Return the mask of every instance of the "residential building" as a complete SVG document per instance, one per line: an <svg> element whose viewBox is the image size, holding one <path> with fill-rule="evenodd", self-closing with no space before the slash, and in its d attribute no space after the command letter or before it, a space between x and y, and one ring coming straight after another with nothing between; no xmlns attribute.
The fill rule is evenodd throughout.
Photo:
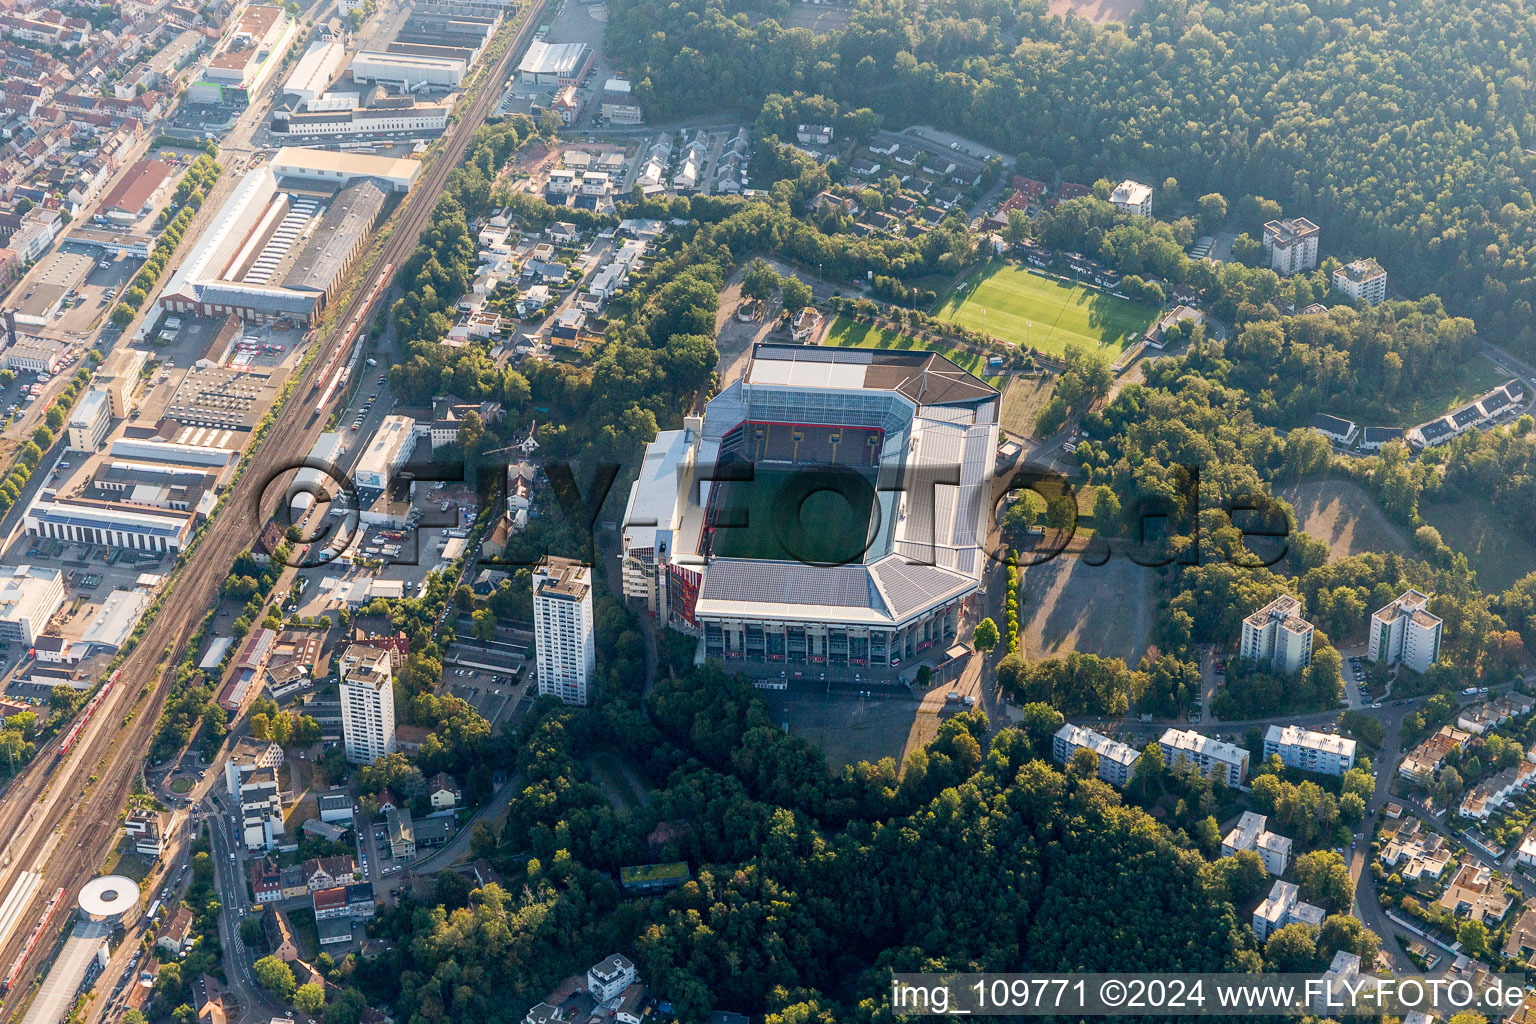
<svg viewBox="0 0 1536 1024"><path fill-rule="evenodd" d="M284 755L282 747L275 743L246 736L241 738L231 750L224 765L226 789L232 799L238 799L242 777L261 768L275 769L282 763Z"/></svg>
<svg viewBox="0 0 1536 1024"><path fill-rule="evenodd" d="M196 938L192 934L193 915L191 909L184 905L179 905L156 940L156 949L171 957L177 957L191 948Z"/></svg>
<svg viewBox="0 0 1536 1024"><path fill-rule="evenodd" d="M1263 249L1270 267L1283 276L1288 276L1317 266L1320 228L1305 217L1268 221L1263 228Z"/></svg>
<svg viewBox="0 0 1536 1024"><path fill-rule="evenodd" d="M1293 843L1289 838L1267 830L1267 817L1247 810L1241 816L1237 824L1223 839L1221 857L1230 857L1239 852L1249 851L1256 852L1263 863L1267 873L1277 876L1283 875L1289 863Z"/></svg>
<svg viewBox="0 0 1536 1024"><path fill-rule="evenodd" d="M1151 187L1132 180L1128 179L1123 181L1111 192L1110 202L1122 212L1141 217L1151 217L1153 191Z"/></svg>
<svg viewBox="0 0 1536 1024"><path fill-rule="evenodd" d="M284 899L281 872L276 862L268 858L251 861L250 871L251 883L254 896L254 902L258 905L278 902Z"/></svg>
<svg viewBox="0 0 1536 1024"><path fill-rule="evenodd" d="M278 778L274 768L259 768L243 775L240 781L237 798L240 807L241 835L247 851L274 850L285 831L283 806Z"/></svg>
<svg viewBox="0 0 1536 1024"><path fill-rule="evenodd" d="M1334 271L1332 277L1332 288L1354 301L1363 301L1373 306L1385 300L1387 293L1387 274L1374 259L1360 259L1352 262Z"/></svg>
<svg viewBox="0 0 1536 1024"><path fill-rule="evenodd" d="M1312 428L1325 435L1334 443L1344 448L1352 447L1360 435L1360 427L1353 421L1318 412L1314 417Z"/></svg>
<svg viewBox="0 0 1536 1024"><path fill-rule="evenodd" d="M548 556L536 567L532 578L538 694L557 696L566 703L581 706L587 704L589 679L595 667L595 652L590 567L570 559Z"/></svg>
<svg viewBox="0 0 1536 1024"><path fill-rule="evenodd" d="M23 647L30 647L63 605L65 598L62 574L58 569L21 565L13 568L7 567L0 576L0 641L17 643Z"/></svg>
<svg viewBox="0 0 1536 1024"><path fill-rule="evenodd" d="M1440 906L1458 916L1481 922L1492 930L1507 913L1512 903L1511 897L1506 894L1503 879L1494 876L1490 868L1481 865L1468 855L1463 855L1457 874L1438 901Z"/></svg>
<svg viewBox="0 0 1536 1024"><path fill-rule="evenodd" d="M1277 754L1286 766L1303 770L1338 776L1352 768L1355 762L1356 741L1333 734L1313 731L1292 725L1285 726L1271 725L1266 732L1264 752L1265 760Z"/></svg>
<svg viewBox="0 0 1536 1024"><path fill-rule="evenodd" d="M1408 818L1401 823L1394 834L1381 848L1380 858L1384 866L1408 882L1416 882L1422 878L1438 879L1451 862L1452 852L1442 835L1426 829L1418 818Z"/></svg>
<svg viewBox="0 0 1536 1024"><path fill-rule="evenodd" d="M292 926L285 912L274 907L266 909L262 916L268 946L271 955L282 961L290 963L298 959L298 949Z"/></svg>
<svg viewBox="0 0 1536 1024"><path fill-rule="evenodd" d="M346 890L340 887L315 890L311 895L312 907L316 921L348 917Z"/></svg>
<svg viewBox="0 0 1536 1024"><path fill-rule="evenodd" d="M387 833L393 859L400 862L411 860L416 854L415 830L413 820L409 810L392 807L384 812Z"/></svg>
<svg viewBox="0 0 1536 1024"><path fill-rule="evenodd" d="M1276 880L1267 898L1258 905L1253 914L1251 924L1256 936L1262 941L1275 931L1289 924L1302 923L1317 927L1321 925L1325 915L1323 909L1299 900L1299 887L1293 883Z"/></svg>
<svg viewBox="0 0 1536 1024"><path fill-rule="evenodd" d="M342 886L356 882L358 877L358 868L356 863L349 855L307 859L302 865L307 889L312 893L322 889L328 889Z"/></svg>
<svg viewBox="0 0 1536 1024"><path fill-rule="evenodd" d="M1516 862L1523 867L1536 867L1536 828L1529 828L1523 836L1517 852Z"/></svg>
<svg viewBox="0 0 1536 1024"><path fill-rule="evenodd" d="M1195 768L1202 776L1219 780L1230 786L1240 786L1245 779L1248 768L1249 756L1247 749L1194 732L1168 728L1159 740L1167 766L1184 769Z"/></svg>
<svg viewBox="0 0 1536 1024"><path fill-rule="evenodd" d="M1302 617L1300 600L1288 594L1282 594L1267 605L1246 617L1242 625L1241 656L1253 664L1271 668L1276 672L1295 673L1311 664L1314 627Z"/></svg>
<svg viewBox="0 0 1536 1024"><path fill-rule="evenodd" d="M354 644L347 648L340 665L340 688L343 735L347 758L353 763L366 764L397 750L396 726L390 653L386 650Z"/></svg>
<svg viewBox="0 0 1536 1024"><path fill-rule="evenodd" d="M1503 946L1503 955L1528 966L1536 952L1536 907L1524 909L1512 928ZM1512 1017L1505 1020L1512 1023Z"/></svg>
<svg viewBox="0 0 1536 1024"><path fill-rule="evenodd" d="M636 970L634 964L626 957L621 954L614 954L603 961L592 966L587 973L587 988L594 1002L605 1003L620 996L627 987L636 981Z"/></svg>
<svg viewBox="0 0 1536 1024"><path fill-rule="evenodd" d="M1479 783L1465 794L1458 808L1459 813L1464 817L1479 821L1486 821L1495 812L1508 805L1515 798L1526 791L1536 779L1536 765L1523 759L1514 765L1498 772Z"/></svg>
<svg viewBox="0 0 1536 1024"><path fill-rule="evenodd" d="M439 772L429 781L428 788L429 803L436 810L440 810L452 808L462 802L462 794L453 778L445 773Z"/></svg>
<svg viewBox="0 0 1536 1024"><path fill-rule="evenodd" d="M1461 748L1462 744L1471 738L1471 734L1446 724L1439 731L1422 741L1405 756L1399 767L1399 774L1411 781L1424 785L1431 783L1446 755Z"/></svg>
<svg viewBox="0 0 1536 1024"><path fill-rule="evenodd" d="M1459 728L1478 736L1508 721L1529 714L1536 705L1532 698L1523 694L1512 692L1482 703L1477 704L1460 711L1456 724Z"/></svg>
<svg viewBox="0 0 1536 1024"><path fill-rule="evenodd" d="M1425 672L1438 661L1443 620L1428 610L1429 597L1416 589L1410 589L1372 615L1368 657L1373 663L1385 659L1388 664L1400 664L1418 673Z"/></svg>
<svg viewBox="0 0 1536 1024"><path fill-rule="evenodd" d="M1068 723L1062 726L1054 736L1053 751L1056 762L1065 764L1077 749L1089 749L1094 751L1098 758L1098 777L1113 785L1124 787L1130 780L1136 763L1140 756L1140 752L1129 746L1087 728Z"/></svg>
<svg viewBox="0 0 1536 1024"><path fill-rule="evenodd" d="M373 916L376 909L376 900L373 883L365 881L351 883L344 887L345 892L348 915L355 919L365 919Z"/></svg>

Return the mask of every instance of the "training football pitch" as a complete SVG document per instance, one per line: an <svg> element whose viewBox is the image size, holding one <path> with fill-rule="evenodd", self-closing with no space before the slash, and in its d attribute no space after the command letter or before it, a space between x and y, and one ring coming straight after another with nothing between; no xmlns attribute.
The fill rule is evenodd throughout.
<svg viewBox="0 0 1536 1024"><path fill-rule="evenodd" d="M874 471L837 467L758 464L753 467L752 480L736 479L716 484L720 494L710 496L715 522L713 553L718 557L795 561L815 565L831 565L862 561L875 502Z"/></svg>
<svg viewBox="0 0 1536 1024"><path fill-rule="evenodd" d="M1147 330L1157 317L1154 309L1098 290L1032 273L1021 266L995 261L967 276L936 312L937 318L1052 355L1061 355L1068 346L1113 357Z"/></svg>

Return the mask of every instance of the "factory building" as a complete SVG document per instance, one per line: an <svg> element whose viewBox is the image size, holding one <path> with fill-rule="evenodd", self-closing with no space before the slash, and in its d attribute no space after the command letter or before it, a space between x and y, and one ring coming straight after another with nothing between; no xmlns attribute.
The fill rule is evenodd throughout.
<svg viewBox="0 0 1536 1024"><path fill-rule="evenodd" d="M367 502L388 489L391 479L409 460L414 450L416 438L415 421L409 417L394 415L385 417L353 469L354 484Z"/></svg>
<svg viewBox="0 0 1536 1024"><path fill-rule="evenodd" d="M193 103L243 105L267 83L281 64L296 35L296 24L283 7L264 4L252 4L245 9L236 28L227 39L224 49L209 61L200 79L189 87L188 96Z"/></svg>
<svg viewBox="0 0 1536 1024"><path fill-rule="evenodd" d="M519 80L528 84L564 87L577 84L592 66L593 56L591 49L583 43L565 43L557 44L535 40L518 66L517 73Z"/></svg>
<svg viewBox="0 0 1536 1024"><path fill-rule="evenodd" d="M22 565L9 569L7 575L0 579L0 640L15 642L30 647L65 601L62 574L58 569Z"/></svg>
<svg viewBox="0 0 1536 1024"><path fill-rule="evenodd" d="M282 95L301 103L307 103L323 95L342 72L345 62L346 51L343 44L335 40L317 39L308 48L296 64L293 71L283 85Z"/></svg>
<svg viewBox="0 0 1536 1024"><path fill-rule="evenodd" d="M468 70L468 61L461 58L433 57L377 51L361 51L353 59L349 67L353 80L359 84L376 83L393 86L403 91L410 91L430 86L442 89L458 88Z"/></svg>
<svg viewBox="0 0 1536 1024"><path fill-rule="evenodd" d="M371 136L389 133L436 134L445 130L452 107L450 102L420 103L408 97L393 97L391 102L366 107L348 103L345 107L316 109L313 104L308 110L280 111L273 114L272 129L274 133L297 139L328 137Z"/></svg>

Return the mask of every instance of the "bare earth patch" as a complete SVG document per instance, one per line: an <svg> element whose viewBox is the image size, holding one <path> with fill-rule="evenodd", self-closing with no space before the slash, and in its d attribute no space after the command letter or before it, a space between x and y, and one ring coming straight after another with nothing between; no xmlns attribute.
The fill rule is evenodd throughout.
<svg viewBox="0 0 1536 1024"><path fill-rule="evenodd" d="M1302 483L1276 488L1274 493L1291 504L1296 513L1299 529L1329 546L1331 561L1368 551L1408 553L1411 544L1402 529L1390 520L1371 497L1354 483L1339 478Z"/></svg>
<svg viewBox="0 0 1536 1024"><path fill-rule="evenodd" d="M1046 563L1022 569L1023 599L1020 614L1024 653L1031 659L1054 657L1076 651L1123 659L1133 667L1147 648L1155 603L1154 570L1136 565L1118 549L1104 565L1093 566L1083 558L1066 553Z"/></svg>
<svg viewBox="0 0 1536 1024"><path fill-rule="evenodd" d="M1050 14L1064 16L1074 14L1097 24L1109 22L1127 23L1131 16L1142 6L1140 0L1051 0L1049 7Z"/></svg>

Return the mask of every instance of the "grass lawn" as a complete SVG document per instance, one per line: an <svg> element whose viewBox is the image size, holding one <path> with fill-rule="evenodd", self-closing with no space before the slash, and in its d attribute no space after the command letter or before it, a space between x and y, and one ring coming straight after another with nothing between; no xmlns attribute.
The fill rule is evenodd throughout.
<svg viewBox="0 0 1536 1024"><path fill-rule="evenodd" d="M782 467L757 464L752 479L715 484L721 488L712 553L722 557L799 561L811 564L846 564L863 560L875 497L873 472L818 466Z"/></svg>
<svg viewBox="0 0 1536 1024"><path fill-rule="evenodd" d="M1452 550L1464 553L1473 570L1477 572L1479 585L1488 593L1505 590L1524 575L1536 570L1536 547L1514 535L1498 514L1476 500L1463 500L1452 503L1426 504L1420 510L1425 520L1439 530L1443 540Z"/></svg>
<svg viewBox="0 0 1536 1024"><path fill-rule="evenodd" d="M1002 398L1000 420L1002 427L1010 433L1031 438L1035 437L1035 425L1039 415L1054 393L1054 378L1044 377L1016 377L1009 382Z"/></svg>
<svg viewBox="0 0 1536 1024"><path fill-rule="evenodd" d="M938 318L1052 355L1061 355L1069 345L1113 357L1147 330L1157 317L1154 309L1083 286L1037 275L1017 265L994 261L967 276L935 312Z"/></svg>
<svg viewBox="0 0 1536 1024"><path fill-rule="evenodd" d="M878 327L867 323L857 323L847 317L837 316L821 344L825 346L930 351L943 355L967 371L995 386L1000 386L1001 379L999 375L988 373L985 357L961 348L929 343L902 332Z"/></svg>
<svg viewBox="0 0 1536 1024"><path fill-rule="evenodd" d="M1445 414L1452 409L1505 383L1510 377L1486 357L1478 356L1460 368L1455 376L1441 381L1435 391L1406 408L1398 423L1390 425L1415 425Z"/></svg>
<svg viewBox="0 0 1536 1024"><path fill-rule="evenodd" d="M170 781L169 788L172 792L179 795L189 792L193 787L193 780L184 776L177 776Z"/></svg>

